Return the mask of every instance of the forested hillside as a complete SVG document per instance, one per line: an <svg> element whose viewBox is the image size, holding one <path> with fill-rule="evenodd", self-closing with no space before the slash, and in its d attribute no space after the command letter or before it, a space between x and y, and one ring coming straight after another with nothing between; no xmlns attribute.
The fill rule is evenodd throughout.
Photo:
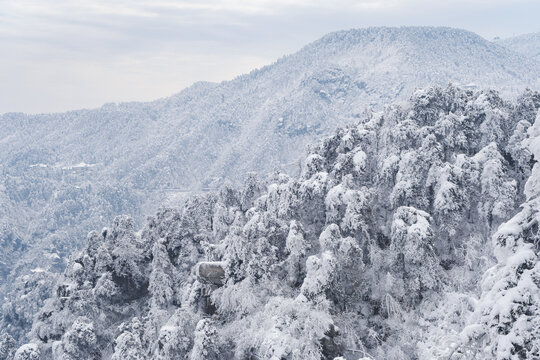
<svg viewBox="0 0 540 360"><path fill-rule="evenodd" d="M530 58L535 60L540 61L540 32L537 32L513 37L505 39L500 39L496 41L496 43L506 47L515 52L520 53Z"/></svg>
<svg viewBox="0 0 540 360"><path fill-rule="evenodd" d="M130 216L117 216L110 227L89 233L84 250L73 254L63 275L50 288L45 284L40 290L51 295L34 320L27 344L18 348L9 336L2 335L0 352L16 359L330 359L531 359L539 357L540 317L540 269L538 251L540 124L540 93L525 91L514 103L502 99L496 91L472 91L452 86L415 91L409 102L388 106L381 111L365 112L353 124L341 128L310 148L297 177L278 171L265 180L250 174L243 186L223 185L219 191L190 197L182 208L162 208L138 230ZM22 298L3 305L7 310L28 306Z"/></svg>
<svg viewBox="0 0 540 360"><path fill-rule="evenodd" d="M217 189L228 182L237 185L245 181L247 172L269 173L276 168L296 176L307 145L333 133L336 128L363 119L371 109L381 110L385 104L407 100L416 88L434 85L459 84L468 89L495 88L506 98L513 99L527 87L538 91L540 67L537 61L486 40L471 32L450 28L405 27L401 28L368 28L331 33L270 65L224 83L198 83L171 97L146 103L108 104L99 109L40 115L5 114L0 117L0 296L16 300L24 293L28 308L40 306L39 284L50 281L65 267L67 255L82 247L87 232L112 222L116 214L130 214L136 227L143 226L146 215L153 214L162 203L177 204L189 194ZM9 307L10 299L2 308L2 326L10 326L16 338L32 323L33 312Z"/></svg>

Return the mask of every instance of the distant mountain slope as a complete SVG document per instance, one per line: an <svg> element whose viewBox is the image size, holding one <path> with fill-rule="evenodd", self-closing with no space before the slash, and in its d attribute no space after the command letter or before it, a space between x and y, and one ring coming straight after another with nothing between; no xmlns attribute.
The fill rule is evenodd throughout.
<svg viewBox="0 0 540 360"><path fill-rule="evenodd" d="M110 222L117 213L131 213L137 225L164 200L171 197L177 198L187 192L217 187L226 181L240 182L250 170L265 173L279 167L293 174L299 169L297 160L314 139L330 134L337 127L355 120L369 107L380 108L384 103L407 99L416 87L452 82L472 87L494 87L504 95L513 96L527 86L538 90L540 67L537 63L467 31L447 28L406 27L402 28L372 28L332 33L273 64L224 83L198 83L171 97L146 103L108 104L99 109L40 115L6 114L0 117L0 199L5 199L0 207L0 274L4 287L0 294L16 286L15 279L32 270L39 274L42 269L62 268L64 256L80 244L88 230ZM20 313L21 327L30 320Z"/></svg>
<svg viewBox="0 0 540 360"><path fill-rule="evenodd" d="M496 43L506 47L518 53L523 54L540 62L540 32L537 32L513 37L505 39L500 39L496 41Z"/></svg>

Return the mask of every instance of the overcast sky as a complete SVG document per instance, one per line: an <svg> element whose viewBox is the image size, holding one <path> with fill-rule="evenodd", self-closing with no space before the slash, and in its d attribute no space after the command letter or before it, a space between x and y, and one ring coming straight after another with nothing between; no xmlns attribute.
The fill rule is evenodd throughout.
<svg viewBox="0 0 540 360"><path fill-rule="evenodd" d="M199 80L214 81L227 80L273 61L332 31L370 26L439 25L458 27L473 31L490 40L495 36L504 37L539 31L540 0L328 0L315 1L299 0L202 0L198 1L182 0L0 0L0 113L17 111L29 113L64 111L73 109L97 107L107 102L151 100L173 94Z"/></svg>

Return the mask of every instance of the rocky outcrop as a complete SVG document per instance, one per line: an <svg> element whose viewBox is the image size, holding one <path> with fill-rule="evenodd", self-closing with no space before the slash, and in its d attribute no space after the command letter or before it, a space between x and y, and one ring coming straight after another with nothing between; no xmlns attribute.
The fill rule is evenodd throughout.
<svg viewBox="0 0 540 360"><path fill-rule="evenodd" d="M223 262L199 262L195 267L195 272L199 282L204 284L213 285L217 287L221 287L224 283L225 271L225 266Z"/></svg>

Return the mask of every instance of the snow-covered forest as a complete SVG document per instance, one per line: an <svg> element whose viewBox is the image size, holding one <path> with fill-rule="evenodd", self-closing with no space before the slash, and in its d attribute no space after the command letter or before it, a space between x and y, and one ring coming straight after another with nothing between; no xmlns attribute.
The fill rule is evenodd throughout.
<svg viewBox="0 0 540 360"><path fill-rule="evenodd" d="M497 39L495 42L508 48L512 50L527 56L533 59L540 60L540 33L531 33L504 39Z"/></svg>
<svg viewBox="0 0 540 360"><path fill-rule="evenodd" d="M354 121L310 147L297 176L277 170L267 177L248 174L241 186L225 183L216 191L191 196L181 208L161 207L139 230L130 216L117 216L109 227L89 233L82 251L73 253L63 274L56 279L42 278L32 290L48 298L37 314L21 346L7 333L0 335L0 354L8 359L350 359L534 359L540 357L540 274L538 225L540 205L540 93L527 90L514 101L505 100L494 90L470 90L450 85L415 91L409 101L386 106L382 110L366 111ZM36 310L24 297L3 304L4 317Z"/></svg>
<svg viewBox="0 0 540 360"><path fill-rule="evenodd" d="M87 232L111 224L118 214L130 214L136 230L144 226L146 216L154 214L162 203L180 207L189 194L215 191L228 182L237 188L244 182L249 172L257 172L262 179L276 168L296 178L299 174L306 146L332 134L336 128L355 123L372 110L379 111L390 104L408 100L415 88L452 83L467 89L493 88L506 98L514 99L527 87L538 91L540 66L534 59L535 36L492 42L468 31L441 27L413 27L393 28L377 27L331 33L270 65L222 83L197 83L174 96L146 103L107 104L98 109L54 114L30 115L11 113L0 115L0 299L0 326L19 341L23 340L58 274L63 271L72 252L83 248ZM514 51L524 50L531 57Z"/></svg>

